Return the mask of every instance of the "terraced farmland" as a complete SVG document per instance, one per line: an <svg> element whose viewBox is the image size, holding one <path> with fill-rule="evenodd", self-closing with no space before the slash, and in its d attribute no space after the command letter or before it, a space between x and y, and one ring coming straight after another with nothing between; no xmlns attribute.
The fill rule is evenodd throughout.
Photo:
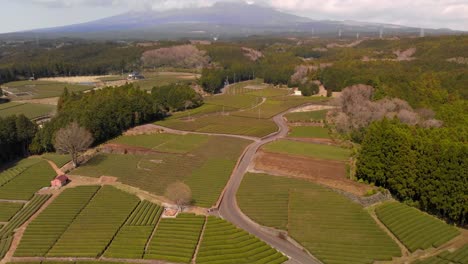
<svg viewBox="0 0 468 264"><path fill-rule="evenodd" d="M19 227L29 219L33 214L37 212L40 208L50 197L50 195L34 195L32 199L28 203L12 218L10 220L7 225L3 227L0 231L0 240L11 236L15 229Z"/></svg>
<svg viewBox="0 0 468 264"><path fill-rule="evenodd" d="M320 110L318 111L297 112L288 113L285 116L289 123L290 122L317 122L325 119L326 115L329 110Z"/></svg>
<svg viewBox="0 0 468 264"><path fill-rule="evenodd" d="M23 96L30 98L42 98L57 97L61 95L65 87L71 92L76 92L88 90L93 88L92 86L66 83L51 81L41 81L17 81L4 84L5 87L9 87L6 90L13 93L28 94Z"/></svg>
<svg viewBox="0 0 468 264"><path fill-rule="evenodd" d="M81 211L88 203L99 189L99 186L81 186L70 189L67 189L57 198L35 219L31 223L27 228L17 249L15 252L15 256L22 257L45 256Z"/></svg>
<svg viewBox="0 0 468 264"><path fill-rule="evenodd" d="M376 213L378 217L397 238L412 252L416 251L418 249L426 249L430 247L438 247L460 234L460 233L456 228L451 226L436 218L422 212L416 209L397 202L390 203L387 203L376 208Z"/></svg>
<svg viewBox="0 0 468 264"><path fill-rule="evenodd" d="M200 264L215 263L225 263L248 264L273 264L285 262L288 258L255 237L225 221L215 217L208 217L206 226L198 254L195 262Z"/></svg>
<svg viewBox="0 0 468 264"><path fill-rule="evenodd" d="M3 258L9 249L13 239L13 237L7 237L9 238L1 239L0 240L0 261Z"/></svg>
<svg viewBox="0 0 468 264"><path fill-rule="evenodd" d="M198 243L205 220L205 216L198 216L190 214L180 214L176 219L161 219L159 223L154 236L149 245L148 250L144 257L147 259L160 259L175 262L188 263L191 261Z"/></svg>
<svg viewBox="0 0 468 264"><path fill-rule="evenodd" d="M191 146L185 150L176 143L168 144L165 148L172 153L162 153L143 155L99 154L78 169L72 172L72 174L95 177L105 175L118 177L121 182L156 194L163 195L168 185L176 181L182 181L188 184L193 191L193 197L196 205L209 207L215 203L228 180L239 157L250 141L241 139L215 136L202 136L200 145L191 151ZM186 136L172 136L168 142L174 142ZM184 154L173 152L175 151L190 151ZM205 188L208 184L214 188ZM158 133L155 137L161 137Z"/></svg>
<svg viewBox="0 0 468 264"><path fill-rule="evenodd" d="M330 138L329 132L327 128L310 126L301 126L299 127L291 127L290 130L289 137L298 138Z"/></svg>
<svg viewBox="0 0 468 264"><path fill-rule="evenodd" d="M431 257L426 259L413 262L412 264L464 264L468 263L468 245L465 245L459 249L452 252L446 251L436 256Z"/></svg>
<svg viewBox="0 0 468 264"><path fill-rule="evenodd" d="M340 147L324 145L307 143L287 140L278 140L264 146L263 149L270 152L303 156L315 158L333 160L344 161L348 160L351 153L349 149L340 148Z"/></svg>
<svg viewBox="0 0 468 264"><path fill-rule="evenodd" d="M232 115L245 117L268 119L291 108L305 104L305 103L317 101L322 99L318 98L294 97L288 96L280 97L268 98L267 101L259 106L249 110L236 112L232 113Z"/></svg>
<svg viewBox="0 0 468 264"><path fill-rule="evenodd" d="M0 110L0 117L5 117L14 115L18 115L22 114L26 116L27 118L32 119L44 116L51 114L55 111L55 106L51 105L42 104L28 103L22 103L10 102L2 104L2 108Z"/></svg>
<svg viewBox="0 0 468 264"><path fill-rule="evenodd" d="M105 257L112 258L135 259L141 259L144 254L146 244L154 229L154 226L130 226L126 225L121 228L119 232L113 240L109 247L104 254Z"/></svg>
<svg viewBox="0 0 468 264"><path fill-rule="evenodd" d="M53 170L47 162L42 160L26 169L18 175L14 177L0 187L0 199L23 200L29 200L34 194L38 190L42 188L50 185L50 180L54 178L56 175L55 171Z"/></svg>
<svg viewBox="0 0 468 264"><path fill-rule="evenodd" d="M12 168L11 168L4 171L0 173L0 186L4 185L5 184L20 174L25 170L27 169L27 167L17 166Z"/></svg>
<svg viewBox="0 0 468 264"><path fill-rule="evenodd" d="M89 204L85 207L59 239L46 256L55 257L96 257L102 254L126 219L138 204L139 200L134 196L109 186L103 186L96 194Z"/></svg>
<svg viewBox="0 0 468 264"><path fill-rule="evenodd" d="M245 117L230 115L223 115L219 115L198 117L190 120L172 119L156 122L156 124L175 129L189 131L210 133L243 135L257 137L263 137L268 135L277 131L277 127L273 121L264 119L257 119L257 117Z"/></svg>
<svg viewBox="0 0 468 264"><path fill-rule="evenodd" d="M126 224L130 226L143 226L156 225L157 222L162 212L163 208L159 206L158 205L145 200L141 202L129 218Z"/></svg>
<svg viewBox="0 0 468 264"><path fill-rule="evenodd" d="M330 190L306 181L262 174L246 174L238 194L238 201L241 208L249 217L258 222L265 225L287 230L290 236L299 242L315 256L325 263L372 263L376 260L390 260L401 255L399 247L384 231L380 229L368 213L359 205L352 202L343 196Z"/></svg>
<svg viewBox="0 0 468 264"><path fill-rule="evenodd" d="M22 208L24 204L20 203L14 203L4 202L0 202L0 222L7 222Z"/></svg>
<svg viewBox="0 0 468 264"><path fill-rule="evenodd" d="M217 158L208 161L201 167L194 171L191 176L186 182L191 188L195 204L201 207L209 208L215 204L228 181L231 175L232 171L237 161L233 159L228 159Z"/></svg>
<svg viewBox="0 0 468 264"><path fill-rule="evenodd" d="M162 212L162 207L147 201L142 201L129 218L124 226L119 231L119 232L113 240L109 247L104 254L105 257L113 258L138 259L143 258L146 246Z"/></svg>
<svg viewBox="0 0 468 264"><path fill-rule="evenodd" d="M166 134L161 133L161 134L140 135L134 136L122 136L110 142L113 143L117 143L132 146L142 147L159 151L163 152L176 153L187 153L193 151L198 148L209 140L209 136L199 135L184 135Z"/></svg>

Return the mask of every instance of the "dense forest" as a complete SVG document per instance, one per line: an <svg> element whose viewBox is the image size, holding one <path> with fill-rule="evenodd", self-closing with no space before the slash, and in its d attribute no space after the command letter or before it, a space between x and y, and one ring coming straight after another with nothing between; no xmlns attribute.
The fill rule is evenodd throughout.
<svg viewBox="0 0 468 264"><path fill-rule="evenodd" d="M11 47L4 47L0 48L0 84L6 82L34 77L72 76L79 75L100 75L115 72L119 73L123 71L127 72L140 68L140 56L144 49L136 46L116 43L101 43L83 42L69 43L67 42L54 45L51 42L44 46L39 46L34 43L28 43Z"/></svg>
<svg viewBox="0 0 468 264"><path fill-rule="evenodd" d="M32 122L27 118L23 114L18 116L10 116L4 118L0 117L0 166L7 162L18 158L23 157L29 154L28 147L32 140L37 130L36 124Z"/></svg>
<svg viewBox="0 0 468 264"><path fill-rule="evenodd" d="M40 130L35 136L29 149L34 153L39 153L47 151L53 151L53 141L56 131L74 121L78 122L81 126L87 128L93 135L96 145L109 139L119 135L124 131L129 128L155 120L164 116L164 111L162 107L154 102L152 96L145 91L135 88L131 83L120 87L114 88L109 87L100 90L87 93L69 93L65 90L60 100L58 110L58 114Z"/></svg>
<svg viewBox="0 0 468 264"><path fill-rule="evenodd" d="M395 120L384 119L373 123L367 129L357 163L357 177L388 189L399 199L411 205L449 220L463 225L467 224L468 214L468 202L466 196L468 192L468 147L466 143L468 136L467 129L434 128L430 129L407 125Z"/></svg>

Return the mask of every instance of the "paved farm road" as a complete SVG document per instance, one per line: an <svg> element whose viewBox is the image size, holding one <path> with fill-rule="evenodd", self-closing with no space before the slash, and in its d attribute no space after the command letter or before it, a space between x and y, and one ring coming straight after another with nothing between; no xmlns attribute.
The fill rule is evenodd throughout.
<svg viewBox="0 0 468 264"><path fill-rule="evenodd" d="M296 109L305 107L301 106L289 110L274 117L273 120L280 129L276 133L261 139L246 136L210 133L201 133L175 130L159 126L158 127L165 130L169 133L200 134L233 137L253 140L254 142L248 146L237 166L234 170L230 179L224 190L218 206L220 216L237 226L256 236L260 239L267 243L291 258L289 263L293 264L319 264L321 262L306 252L300 247L284 239L282 239L270 232L263 227L246 216L239 208L237 202L236 195L244 176L247 171L249 166L253 161L255 154L259 148L263 145L284 137L288 134L288 125L284 119L284 115Z"/></svg>

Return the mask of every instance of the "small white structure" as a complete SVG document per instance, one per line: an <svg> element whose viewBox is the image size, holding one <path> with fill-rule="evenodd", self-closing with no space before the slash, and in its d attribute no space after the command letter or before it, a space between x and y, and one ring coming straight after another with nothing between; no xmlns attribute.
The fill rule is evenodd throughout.
<svg viewBox="0 0 468 264"><path fill-rule="evenodd" d="M293 91L294 92L293 95L296 96L302 96L302 92L297 88L294 88Z"/></svg>

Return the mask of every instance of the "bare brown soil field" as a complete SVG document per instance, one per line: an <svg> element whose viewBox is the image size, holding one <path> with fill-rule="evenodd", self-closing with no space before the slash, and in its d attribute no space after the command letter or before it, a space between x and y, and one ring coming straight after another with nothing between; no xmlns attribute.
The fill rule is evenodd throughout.
<svg viewBox="0 0 468 264"><path fill-rule="evenodd" d="M99 76L79 76L65 77L61 77L41 78L37 80L44 81L51 81L69 83L95 83L100 82L100 78L114 77L114 75L101 75Z"/></svg>
<svg viewBox="0 0 468 264"><path fill-rule="evenodd" d="M275 175L281 175L306 179L333 188L341 190L357 195L361 196L365 195L367 191L372 189L371 187L351 180L346 178L346 164L343 162L317 159L306 157L273 153L260 151L256 154L255 161L255 170L269 173Z"/></svg>

